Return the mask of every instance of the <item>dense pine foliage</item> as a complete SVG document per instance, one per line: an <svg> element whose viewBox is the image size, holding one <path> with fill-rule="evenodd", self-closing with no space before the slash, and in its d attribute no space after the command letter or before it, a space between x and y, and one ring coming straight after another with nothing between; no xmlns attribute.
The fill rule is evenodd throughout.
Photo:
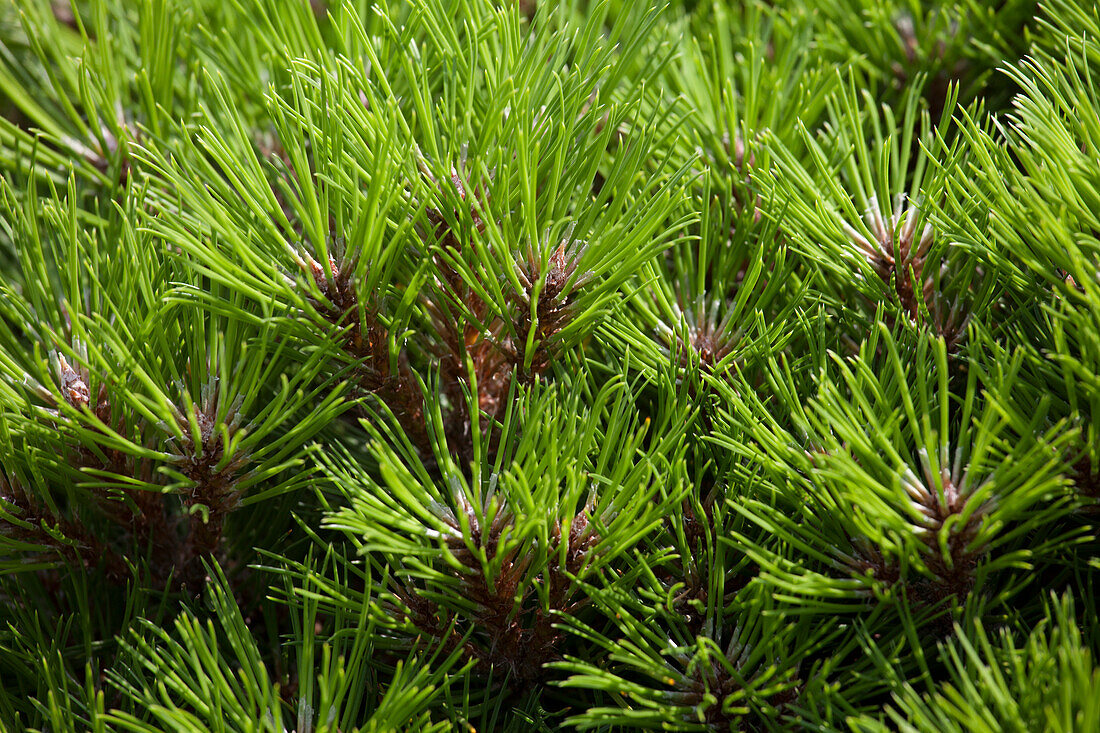
<svg viewBox="0 0 1100 733"><path fill-rule="evenodd" d="M0 0L0 728L51 731L709 730L1100 731L1100 90L1100 8L1087 0L829 0L622 2L515 0Z"/></svg>

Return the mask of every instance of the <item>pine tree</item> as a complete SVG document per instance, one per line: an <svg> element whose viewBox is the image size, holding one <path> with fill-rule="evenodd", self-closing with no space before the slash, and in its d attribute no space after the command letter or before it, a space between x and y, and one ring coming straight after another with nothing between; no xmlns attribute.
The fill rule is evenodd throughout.
<svg viewBox="0 0 1100 733"><path fill-rule="evenodd" d="M241 0L6 0L0 9L0 721L5 730L186 731L552 730L1089 731L1100 728L1100 538L1100 60L1100 9L1085 0L744 2Z"/></svg>

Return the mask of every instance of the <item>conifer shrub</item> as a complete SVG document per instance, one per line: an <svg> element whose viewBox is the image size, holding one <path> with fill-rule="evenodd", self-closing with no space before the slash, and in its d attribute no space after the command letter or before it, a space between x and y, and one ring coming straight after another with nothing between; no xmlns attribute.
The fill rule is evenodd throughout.
<svg viewBox="0 0 1100 733"><path fill-rule="evenodd" d="M1100 537L1100 9L1085 0L560 2L467 0L5 0L0 15L0 722L3 730L188 731L574 730L1093 731L1100 729Z"/></svg>

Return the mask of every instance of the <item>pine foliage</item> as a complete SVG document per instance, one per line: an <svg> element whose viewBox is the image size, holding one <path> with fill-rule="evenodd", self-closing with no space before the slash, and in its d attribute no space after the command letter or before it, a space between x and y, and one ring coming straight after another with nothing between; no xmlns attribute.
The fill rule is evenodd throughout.
<svg viewBox="0 0 1100 733"><path fill-rule="evenodd" d="M5 0L0 7L0 727L10 730L179 731L587 730L1090 731L1100 728L1100 538L1100 9L1086 1L675 0L667 3L456 0Z"/></svg>

